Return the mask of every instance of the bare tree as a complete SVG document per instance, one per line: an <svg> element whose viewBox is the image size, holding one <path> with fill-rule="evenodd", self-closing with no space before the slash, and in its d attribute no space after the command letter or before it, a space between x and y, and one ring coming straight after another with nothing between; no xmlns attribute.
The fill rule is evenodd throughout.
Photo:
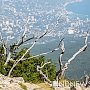
<svg viewBox="0 0 90 90"><path fill-rule="evenodd" d="M43 69L45 65L50 64L52 62L47 62L45 63L41 66L37 65L37 70L44 78L49 84L52 84L52 81L47 77L49 76L47 76L42 72L42 68Z"/></svg>
<svg viewBox="0 0 90 90"><path fill-rule="evenodd" d="M59 86L59 82L61 77L64 76L65 72L68 68L68 66L71 62L72 61L76 58L77 54L78 55L82 52L86 50L88 43L88 38L89 34L87 32L85 39L85 40L84 44L85 42L84 46L81 47L73 56L69 59L68 60L64 65L62 62L62 56L64 55L65 49L64 43L63 39L65 38L61 39L61 40L59 44L57 49L54 49L57 50L61 49L61 51L58 62L59 62L59 69L56 73L56 81L58 82L58 86ZM50 83L51 83L51 82L48 77L46 77L45 73L44 75L41 69L47 64L50 64L50 62L48 62L46 63L42 66L40 67L41 66L37 66L37 71L39 71L42 76ZM47 53L43 53L43 55L45 54L49 54ZM36 56L38 56L37 54ZM41 55L42 55L42 54L41 53ZM54 50L53 50L53 51L54 51Z"/></svg>
<svg viewBox="0 0 90 90"><path fill-rule="evenodd" d="M21 42L17 45L16 46L18 47L25 42L30 40L33 39L34 39L34 42L33 43L26 51L21 57L20 59L14 61L14 63L8 74L9 77L11 74L11 73L17 64L21 61L22 61L25 56L34 46L38 40L45 36L48 32L47 30L44 34L38 37L33 38L35 37L24 40L26 41Z"/></svg>
<svg viewBox="0 0 90 90"><path fill-rule="evenodd" d="M59 85L59 81L62 76L64 76L65 72L68 68L68 66L76 57L78 55L82 52L86 50L88 43L88 39L89 33L88 32L86 33L85 42L84 41L85 45L80 48L73 56L69 59L68 60L64 65L62 62L62 57L65 51L65 49L63 39L61 40L59 46L61 50L61 54L60 54L59 58L58 62L59 60L59 67L60 65L59 71L57 71L56 75L56 79L58 83L58 87Z"/></svg>
<svg viewBox="0 0 90 90"><path fill-rule="evenodd" d="M59 69L56 73L56 81L58 82L58 86L59 86L59 82L61 77L64 76L65 72L68 68L68 66L71 62L72 61L76 58L77 55L86 50L88 42L87 41L89 35L88 32L85 38L85 45L80 48L67 62L68 63L63 64L62 61L62 56L64 55L65 51L64 41L63 40L64 38L61 39L59 44L58 47L59 48L56 48L48 52L36 55L26 59L29 59L35 57L37 57L41 55L45 55L53 52L60 49L61 52L58 60L59 64ZM44 77L46 81L50 84L53 82L51 81L50 80L42 71L43 67L46 65L52 63L50 62L45 62L47 63L43 63L45 64L41 66L37 65L37 71ZM24 60L24 59L23 58L23 60Z"/></svg>
<svg viewBox="0 0 90 90"><path fill-rule="evenodd" d="M60 50L61 48L61 54L60 54L58 62L59 62L59 69L56 73L56 81L58 82L58 86L59 86L59 82L62 72L63 63L62 62L62 55L63 57L65 50L64 43L63 39L65 38L61 39L61 40L58 46L59 48Z"/></svg>
<svg viewBox="0 0 90 90"><path fill-rule="evenodd" d="M6 61L4 65L7 65L11 58L12 53L23 44L28 41L33 40L31 39L35 39L35 37L34 36L26 39L25 41L25 37L27 32L27 24L29 23L29 19L28 18L24 26L24 31L21 37L18 41L18 43L15 43L9 47L7 51L9 51L5 53L7 53L7 57Z"/></svg>

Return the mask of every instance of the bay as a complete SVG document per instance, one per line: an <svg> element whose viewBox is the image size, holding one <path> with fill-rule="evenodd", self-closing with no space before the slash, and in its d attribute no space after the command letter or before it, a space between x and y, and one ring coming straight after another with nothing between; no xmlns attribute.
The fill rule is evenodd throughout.
<svg viewBox="0 0 90 90"><path fill-rule="evenodd" d="M90 0L82 0L81 2L77 2L72 4L67 5L66 9L67 7L67 11L68 10L78 14L85 15L87 15L90 19Z"/></svg>

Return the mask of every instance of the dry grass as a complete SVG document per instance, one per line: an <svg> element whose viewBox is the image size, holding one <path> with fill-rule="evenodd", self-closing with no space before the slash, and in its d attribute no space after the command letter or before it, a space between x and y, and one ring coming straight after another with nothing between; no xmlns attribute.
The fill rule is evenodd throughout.
<svg viewBox="0 0 90 90"><path fill-rule="evenodd" d="M24 90L27 90L26 84L25 86L23 83L19 83L20 87Z"/></svg>
<svg viewBox="0 0 90 90"><path fill-rule="evenodd" d="M55 90L47 84L43 83L41 83L37 85L41 88L39 89L35 89L38 90Z"/></svg>

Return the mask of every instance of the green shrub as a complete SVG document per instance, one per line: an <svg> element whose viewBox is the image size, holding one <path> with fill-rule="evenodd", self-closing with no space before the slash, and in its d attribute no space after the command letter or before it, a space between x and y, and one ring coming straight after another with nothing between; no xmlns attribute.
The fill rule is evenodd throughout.
<svg viewBox="0 0 90 90"><path fill-rule="evenodd" d="M40 65L40 67L42 63L43 65L46 60L44 56L40 56L35 58L24 60L25 61L20 61L17 65L13 70L11 74L12 77L23 77L25 81L30 82L36 83L41 82L42 82L42 77L38 71L37 73L37 65ZM27 49L25 48L23 49L22 49L19 51L15 53L14 52L14 56L13 54L12 57L13 61L10 61L8 65L6 66L4 66L4 64L6 59L7 58L3 56L1 57L0 58L0 72L5 75L8 75L8 73L12 66L14 62L14 60L16 60L20 58ZM55 68L55 67L52 63L47 65L43 68L43 72L46 74L48 74L49 79L51 80L55 79L55 73L56 75ZM26 58L27 58L31 57L30 53L27 53L25 57ZM0 46L0 54L3 53L3 50Z"/></svg>

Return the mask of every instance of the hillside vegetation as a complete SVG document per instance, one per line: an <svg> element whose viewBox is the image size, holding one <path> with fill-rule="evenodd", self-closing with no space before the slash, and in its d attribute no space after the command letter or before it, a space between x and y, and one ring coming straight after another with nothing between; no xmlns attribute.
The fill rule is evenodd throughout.
<svg viewBox="0 0 90 90"><path fill-rule="evenodd" d="M24 61L20 61L14 69L11 74L11 77L23 77L25 81L30 82L36 83L43 82L44 79L43 78L40 74L41 73L37 72L37 65L41 65L40 66L46 61L52 61L49 59L50 60L46 60L44 56L39 56L39 57L28 59ZM8 65L6 66L4 65L6 58L3 54L4 51L3 50L2 45L0 48L0 73L6 76L7 76L9 71L13 64L15 60L19 59L27 49L25 48L21 49L19 52L15 52L13 56L14 59L12 59L10 60ZM52 64L47 65L43 68L43 72L49 76L47 77L51 80L54 80L55 78L56 71L55 70L55 65L51 63ZM27 58L31 57L31 54L30 53L26 53L28 54L24 57Z"/></svg>

